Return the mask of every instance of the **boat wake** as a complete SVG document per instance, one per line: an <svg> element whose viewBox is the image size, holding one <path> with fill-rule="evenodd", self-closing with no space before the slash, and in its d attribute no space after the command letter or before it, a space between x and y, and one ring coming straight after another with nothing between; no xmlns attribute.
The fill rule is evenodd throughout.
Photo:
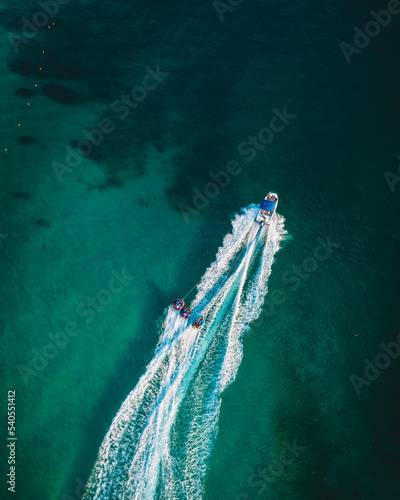
<svg viewBox="0 0 400 500"><path fill-rule="evenodd" d="M269 227L262 228L253 221L259 208L252 204L234 218L232 234L226 235L213 263L206 271L199 285L197 294L191 305L194 314L205 317L203 330L196 330L171 307L167 310L160 338L153 358L134 390L130 393L117 414L101 446L97 461L88 482L84 499L134 499L143 500L164 499L199 499L203 497L208 458L215 441L222 392L235 377L242 358L242 335L259 315L265 297L274 256L286 234L283 217L276 214Z"/></svg>

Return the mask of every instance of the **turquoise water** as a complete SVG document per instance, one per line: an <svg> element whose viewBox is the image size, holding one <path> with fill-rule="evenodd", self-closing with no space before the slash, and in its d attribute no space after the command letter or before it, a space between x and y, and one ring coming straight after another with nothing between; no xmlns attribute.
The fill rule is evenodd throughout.
<svg viewBox="0 0 400 500"><path fill-rule="evenodd" d="M212 3L174 6L89 1L63 4L53 19L15 53L6 35L21 32L22 15L31 20L39 8L36 2L15 2L1 6L1 201L2 323L5 347L2 351L5 389L17 391L17 499L81 498L90 476L87 498L92 498L99 470L106 470L114 455L102 453L109 437L116 435L112 452L124 460L103 477L109 491L142 491L142 498L184 498L183 481L192 498L345 499L390 499L398 497L397 363L395 359L359 396L348 377L363 376L365 358L374 361L384 343L395 341L399 331L398 309L399 185L392 192L383 173L398 170L398 17L347 64L338 44L353 41L353 26L363 27L371 19L370 10L385 8L385 4L299 1L290 5L244 1L220 19ZM215 305L215 318L203 331L205 345L166 322L166 307L201 280L202 288L188 298L215 296L205 270L222 257L218 250L240 215L272 189L280 194L278 216L284 218L284 235L266 280L251 282L263 260L261 245L248 274L238 267L237 283L246 276L242 291L232 284L226 301ZM169 354L176 365L165 365L151 395L162 424L136 436L121 431L121 405L141 405L139 380L150 380L166 335L180 339ZM80 142L107 117L103 141L81 160L76 154ZM285 109L291 117L267 144L247 145ZM162 76L149 77L146 97L121 110L123 97L158 69ZM238 162L226 185L215 194L209 186L218 171L227 171L228 162ZM330 236L333 245L326 259L315 260L314 252ZM160 404L159 394L170 385L181 396L164 400L177 408ZM240 320L228 325L234 305L240 305ZM77 167L67 165L67 151L79 158ZM59 183L54 164L68 166ZM128 425L135 426L137 415L131 408ZM199 352L194 365L185 355ZM251 285L258 293L246 302ZM167 447L176 467L165 460ZM236 360L222 370L224 358ZM184 218L182 204L193 210ZM56 337L59 347L47 347Z"/></svg>

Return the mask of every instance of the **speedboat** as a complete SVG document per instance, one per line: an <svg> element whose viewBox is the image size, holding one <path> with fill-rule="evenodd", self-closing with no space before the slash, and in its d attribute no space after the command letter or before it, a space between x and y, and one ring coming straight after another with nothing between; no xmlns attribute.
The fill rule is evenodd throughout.
<svg viewBox="0 0 400 500"><path fill-rule="evenodd" d="M261 226L270 224L272 218L275 213L278 203L278 197L277 193L270 192L261 203L259 207L259 211L256 217L255 221L260 223Z"/></svg>
<svg viewBox="0 0 400 500"><path fill-rule="evenodd" d="M180 315L186 319L190 316L192 311L191 310L189 307L185 307L180 311Z"/></svg>

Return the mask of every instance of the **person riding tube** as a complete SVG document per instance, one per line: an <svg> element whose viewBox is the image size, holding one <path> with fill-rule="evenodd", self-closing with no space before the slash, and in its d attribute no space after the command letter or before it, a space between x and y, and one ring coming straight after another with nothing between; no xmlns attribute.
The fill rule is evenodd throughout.
<svg viewBox="0 0 400 500"><path fill-rule="evenodd" d="M189 307L185 307L180 311L180 315L186 319L190 316L192 311L191 310Z"/></svg>
<svg viewBox="0 0 400 500"><path fill-rule="evenodd" d="M200 316L196 318L192 326L197 329L199 329L201 328L204 321L203 317Z"/></svg>
<svg viewBox="0 0 400 500"><path fill-rule="evenodd" d="M179 311L180 310L184 307L184 301L181 299L176 299L172 304L172 306L175 310Z"/></svg>

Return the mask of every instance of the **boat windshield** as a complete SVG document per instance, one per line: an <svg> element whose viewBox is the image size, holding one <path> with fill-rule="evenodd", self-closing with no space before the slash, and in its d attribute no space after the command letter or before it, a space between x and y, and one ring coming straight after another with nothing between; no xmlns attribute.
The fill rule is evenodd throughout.
<svg viewBox="0 0 400 500"><path fill-rule="evenodd" d="M275 210L274 209L276 202L271 201L267 200L263 200L260 205L260 209L273 212L271 211Z"/></svg>

